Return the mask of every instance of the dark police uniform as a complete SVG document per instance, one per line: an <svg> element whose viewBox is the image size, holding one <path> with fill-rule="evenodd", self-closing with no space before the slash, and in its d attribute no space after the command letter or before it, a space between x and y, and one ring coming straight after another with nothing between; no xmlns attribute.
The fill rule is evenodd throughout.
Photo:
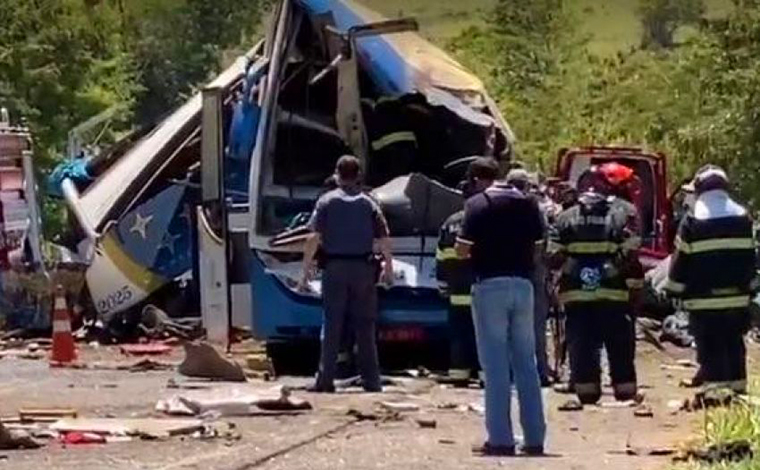
<svg viewBox="0 0 760 470"><path fill-rule="evenodd" d="M464 211L460 211L449 217L442 226L440 231L436 256L436 276L444 289L449 302L448 321L450 336L450 354L449 377L454 380L467 382L478 368L478 361L474 327L472 318L471 307L472 300L471 291L474 278L470 261L457 257L454 247L464 219Z"/></svg>
<svg viewBox="0 0 760 470"><path fill-rule="evenodd" d="M359 365L365 389L375 391L380 389L379 369L376 342L377 298L377 271L373 259L373 244L375 239L386 238L389 234L387 224L379 207L369 196L357 188L339 188L323 195L318 201L310 223L312 230L320 234L324 258L324 266L322 288L324 311L324 333L317 386L324 389L332 389L336 371L336 363L341 341L343 329L348 326L353 328L358 353Z"/></svg>
<svg viewBox="0 0 760 470"><path fill-rule="evenodd" d="M717 217L703 216L697 208L697 214L687 214L680 225L666 287L670 294L681 299L683 308L690 313L690 326L696 341L701 368L701 378L707 387L726 387L741 393L746 392L746 351L743 337L749 326L749 310L750 296L755 274L755 246L751 219L743 208L731 215L721 214Z"/></svg>
<svg viewBox="0 0 760 470"><path fill-rule="evenodd" d="M567 331L571 369L571 379L581 403L594 404L601 398L600 364L599 351L602 345L606 348L609 360L611 377L616 399L625 400L635 397L637 389L635 363L635 337L630 290L640 288L643 283L643 271L636 257L636 251L639 245L637 214L634 206L624 200L591 192L583 194L576 205L565 211L558 217L556 237L552 244L552 250L561 252L565 259L560 280L560 299L564 306L567 317Z"/></svg>

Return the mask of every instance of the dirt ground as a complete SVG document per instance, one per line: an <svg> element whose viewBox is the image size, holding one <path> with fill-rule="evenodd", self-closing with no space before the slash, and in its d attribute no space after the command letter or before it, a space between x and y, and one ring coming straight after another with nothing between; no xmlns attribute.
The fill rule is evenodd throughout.
<svg viewBox="0 0 760 470"><path fill-rule="evenodd" d="M143 469L147 470L194 469L233 470L256 469L474 469L487 468L596 470L602 466L619 470L659 469L668 465L668 457L626 456L626 447L644 451L679 446L696 433L701 414L671 411L667 403L688 397L688 391L677 388L678 381L694 372L661 367L692 355L690 351L672 349L662 352L640 342L638 367L642 387L655 418L634 418L633 408L596 407L573 413L557 412L557 407L571 397L546 390L545 395L549 432L547 450L551 455L544 458L485 458L471 456L471 446L483 442L482 416L467 407L483 403L481 389L460 390L448 388L423 379L404 378L381 394L365 394L350 390L333 395L296 394L311 401L315 410L298 415L221 418L235 424L243 436L238 440L201 440L188 436L165 440L70 446L51 441L44 449L28 451L0 451L0 467L16 470L49 469L112 470ZM44 360L0 359L0 416L15 415L20 407L73 407L86 417L143 417L157 415L153 410L157 399L181 392L166 387L170 379L183 380L173 372L137 372L90 370L50 370ZM220 394L269 391L283 384L306 384L306 379L285 377L273 382L253 381L246 384L208 384ZM377 421L359 421L347 413L353 409L387 418L376 405L383 400L417 403L420 410ZM83 351L88 362L119 357L112 347ZM436 420L437 428L423 430L416 421L420 416ZM180 360L179 350L161 361ZM758 358L758 348L752 347L752 355ZM603 403L612 403L611 397L606 395Z"/></svg>

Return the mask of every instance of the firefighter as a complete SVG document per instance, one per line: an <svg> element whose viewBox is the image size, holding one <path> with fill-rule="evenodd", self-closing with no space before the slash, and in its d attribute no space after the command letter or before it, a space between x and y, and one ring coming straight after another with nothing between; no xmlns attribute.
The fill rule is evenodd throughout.
<svg viewBox="0 0 760 470"><path fill-rule="evenodd" d="M607 352L615 398L621 401L634 399L638 390L635 366L635 337L631 290L640 288L643 283L643 273L636 256L639 243L637 210L631 203L613 195L633 172L626 167L613 163L593 167L581 176L578 185L579 198L576 204L562 213L558 218L551 250L561 266L560 296L567 318L567 336L570 355L571 381L575 392L582 404L596 404L601 396L600 350L603 345Z"/></svg>
<svg viewBox="0 0 760 470"><path fill-rule="evenodd" d="M406 104L398 99L387 97L381 97L374 103L365 102L365 112L371 155L368 172L368 183L374 187L381 186L396 177L412 173L415 169L415 164L418 151L418 142L411 122Z"/></svg>
<svg viewBox="0 0 760 470"><path fill-rule="evenodd" d="M479 368L474 328L471 311L471 290L474 279L469 259L458 258L454 248L464 217L463 210L452 215L445 221L440 230L436 258L436 275L442 292L448 302L448 322L450 337L449 378L455 386L467 387ZM460 186L466 199L473 195L475 186L469 178Z"/></svg>
<svg viewBox="0 0 760 470"><path fill-rule="evenodd" d="M704 382L706 388L727 388L739 393L746 393L746 354L744 335L749 327L749 308L751 293L755 283L755 242L753 236L752 221L746 209L732 199L728 192L729 182L726 172L717 166L707 165L697 172L691 184L696 195L693 211L686 213L680 225L676 239L676 248L671 261L666 289L673 296L681 301L683 309L689 312L690 326L696 342L700 364L699 380Z"/></svg>

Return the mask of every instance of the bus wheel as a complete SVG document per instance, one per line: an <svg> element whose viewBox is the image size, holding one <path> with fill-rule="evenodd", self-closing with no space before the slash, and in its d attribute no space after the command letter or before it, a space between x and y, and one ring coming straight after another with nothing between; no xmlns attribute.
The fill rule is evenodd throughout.
<svg viewBox="0 0 760 470"><path fill-rule="evenodd" d="M267 342L266 347L267 355L271 361L274 369L277 376L288 375L299 375L306 376L313 375L317 370L319 358L319 342L291 340L287 341L278 340Z"/></svg>

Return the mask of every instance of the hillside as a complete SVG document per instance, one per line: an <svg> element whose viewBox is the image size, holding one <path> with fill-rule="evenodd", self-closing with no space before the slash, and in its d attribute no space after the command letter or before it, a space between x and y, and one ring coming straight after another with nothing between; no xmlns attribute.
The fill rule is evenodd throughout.
<svg viewBox="0 0 760 470"><path fill-rule="evenodd" d="M481 24L485 13L496 4L495 0L358 0L362 3L390 17L413 16L419 20L421 27L421 34L437 43L442 44L470 26ZM609 55L638 44L640 29L636 14L636 2L628 0L571 0L576 4L579 16L583 21L580 29L592 38L589 46L592 51L601 55ZM706 0L708 15L715 16L725 14L731 6L731 0Z"/></svg>

